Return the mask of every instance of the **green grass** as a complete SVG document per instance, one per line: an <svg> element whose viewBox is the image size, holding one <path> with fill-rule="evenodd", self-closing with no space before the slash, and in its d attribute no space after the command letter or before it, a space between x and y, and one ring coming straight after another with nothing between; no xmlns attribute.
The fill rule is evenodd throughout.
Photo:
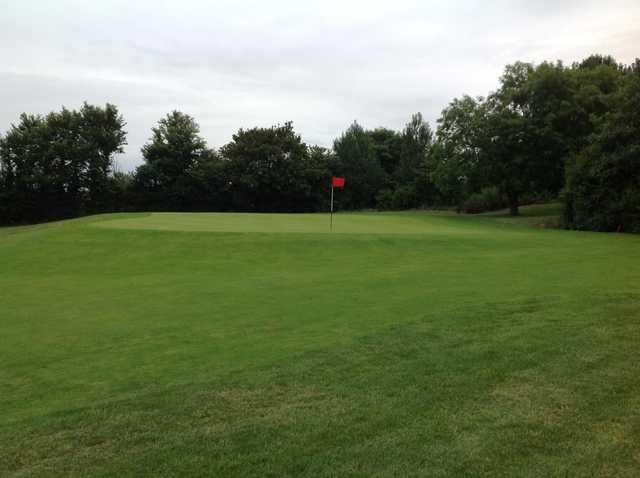
<svg viewBox="0 0 640 478"><path fill-rule="evenodd" d="M428 213L340 214L334 217L336 234L328 234L326 215L161 214L106 215L33 227L0 229L0 475L5 476L512 476L639 476L640 449L640 236L582 233L543 228L539 219L553 216L555 208L533 209L515 221L500 214L469 216Z"/></svg>

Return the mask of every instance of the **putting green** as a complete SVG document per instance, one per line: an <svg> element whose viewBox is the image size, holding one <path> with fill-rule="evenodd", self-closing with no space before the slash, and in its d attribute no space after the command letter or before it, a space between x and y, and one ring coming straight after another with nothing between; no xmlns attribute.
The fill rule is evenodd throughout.
<svg viewBox="0 0 640 478"><path fill-rule="evenodd" d="M93 223L97 227L143 230L258 233L293 233L326 234L330 233L330 218L328 214L266 214L244 213L152 213L147 215L123 218ZM476 235L489 233L486 229L471 227L452 215L416 214L379 214L354 213L352 214L335 214L333 220L333 233L340 234L470 234Z"/></svg>

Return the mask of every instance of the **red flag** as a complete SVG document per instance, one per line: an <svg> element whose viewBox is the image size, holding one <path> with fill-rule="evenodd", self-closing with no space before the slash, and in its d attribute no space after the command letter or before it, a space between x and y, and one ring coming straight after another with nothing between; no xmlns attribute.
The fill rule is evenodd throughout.
<svg viewBox="0 0 640 478"><path fill-rule="evenodd" d="M343 177L332 177L332 187L337 188L343 188L345 184L345 178Z"/></svg>

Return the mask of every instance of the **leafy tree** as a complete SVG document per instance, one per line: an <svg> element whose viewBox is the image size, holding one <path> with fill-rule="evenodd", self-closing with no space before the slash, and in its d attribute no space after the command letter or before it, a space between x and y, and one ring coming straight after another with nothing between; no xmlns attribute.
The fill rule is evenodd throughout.
<svg viewBox="0 0 640 478"><path fill-rule="evenodd" d="M537 177L536 184L539 193L547 192L556 196L564 185L564 167L568 159L577 149L580 143L589 130L588 117L577 106L575 99L578 82L568 69L559 62L555 64L543 63L531 71L524 86L524 100L529 107L525 119L531 134L529 145L531 149L530 155L543 171L544 181Z"/></svg>
<svg viewBox="0 0 640 478"><path fill-rule="evenodd" d="M640 74L627 74L622 80L622 86L613 98L615 109L602 120L597 132L592 136L590 144L575 157L567 171L567 184L564 196L565 202L565 219L568 227L601 231L619 231L640 232Z"/></svg>
<svg viewBox="0 0 640 478"><path fill-rule="evenodd" d="M395 202L405 208L418 206L434 199L434 186L428 175L428 157L433 141L433 133L429 125L423 118L421 113L415 113L406 125L402 133L402 139L401 160L395 175L398 181L402 186L398 191L398 197Z"/></svg>
<svg viewBox="0 0 640 478"><path fill-rule="evenodd" d="M634 68L618 65L612 57L594 56L568 69L560 63L542 63L536 67L526 63L517 63L507 66L501 80L500 88L486 99L474 100L464 96L462 100L456 100L443 111L428 165L431 176L444 200L460 204L473 194L475 203L488 194L489 187L496 186L501 197L506 195L512 214L517 214L520 200L524 197L557 195L563 186L565 166L569 160L593 142L593 135L614 109L621 78L624 73L633 74Z"/></svg>
<svg viewBox="0 0 640 478"><path fill-rule="evenodd" d="M188 174L191 185L190 209L200 211L224 211L233 210L230 191L231 186L230 181L230 165L228 161L223 160L219 154L213 150L209 150L201 156L195 165Z"/></svg>
<svg viewBox="0 0 640 478"><path fill-rule="evenodd" d="M5 223L18 222L30 222L37 221L43 212L42 205L53 198L46 196L56 189L62 194L65 179L61 170L63 165L57 164L58 174L53 174L51 165L47 158L49 154L48 129L45 120L40 116L21 114L18 125L12 124L10 129L0 141L0 161L2 165L2 175L7 203L4 220Z"/></svg>
<svg viewBox="0 0 640 478"><path fill-rule="evenodd" d="M343 208L352 209L375 207L375 197L383 185L385 177L383 168L376 154L375 145L370 135L355 121L340 137L334 141L334 151L338 159L337 170L333 172L348 177L348 186L340 195L339 203Z"/></svg>
<svg viewBox="0 0 640 478"><path fill-rule="evenodd" d="M310 210L319 211L325 211L329 209L330 186L330 179L333 171L338 170L338 160L335 154L329 149L318 146L313 146L309 148L309 156L308 160L305 164L303 175L305 182L308 186L307 194Z"/></svg>
<svg viewBox="0 0 640 478"><path fill-rule="evenodd" d="M490 179L488 185L495 185L507 197L511 214L517 215L520 199L525 195L533 195L550 192L556 194L562 186L564 162L572 144L567 134L566 121L574 112L571 107L564 107L564 102L570 103L573 91L569 82L564 79L562 65L543 64L537 69L525 62L507 66L501 80L501 88L486 100L485 128L481 143L487 174Z"/></svg>
<svg viewBox="0 0 640 478"><path fill-rule="evenodd" d="M234 207L240 210L267 211L301 211L314 209L313 191L321 187L321 182L328 179L319 177L324 171L314 169L309 161L309 151L307 146L295 132L291 121L283 124L269 128L254 128L246 130L242 129L234 135L232 141L220 149L222 157L229 162L229 181Z"/></svg>
<svg viewBox="0 0 640 478"><path fill-rule="evenodd" d="M483 165L490 183L498 187L502 194L507 198L511 214L518 215L519 211L519 201L523 194L533 192L534 188L534 177L543 174L544 168L537 163L532 153L531 141L533 136L533 132L523 115L519 112L511 109L496 97L492 97L487 100L487 113L485 117L485 127L481 145Z"/></svg>
<svg viewBox="0 0 640 478"><path fill-rule="evenodd" d="M400 184L409 184L414 182L421 174L424 170L426 159L433 140L433 134L429 125L423 118L422 113L417 113L411 116L410 122L406 124L401 137L401 159L395 174Z"/></svg>
<svg viewBox="0 0 640 478"><path fill-rule="evenodd" d="M113 171L107 178L106 191L106 200L102 205L102 211L136 211L136 206L135 197L133 194L134 173L130 172Z"/></svg>
<svg viewBox="0 0 640 478"><path fill-rule="evenodd" d="M610 55L593 54L578 63L574 64L574 68L581 69L593 69L603 65L614 69L618 69L619 65L615 58Z"/></svg>
<svg viewBox="0 0 640 478"><path fill-rule="evenodd" d="M402 136L396 131L386 128L381 127L373 130L365 131L371 140L373 147L373 151L385 174L386 179L390 181L394 180L396 172L400 164L402 153Z"/></svg>
<svg viewBox="0 0 640 478"><path fill-rule="evenodd" d="M485 126L482 141L483 156L492 185L496 185L507 198L512 216L519 213L519 201L523 194L535 192L545 188L549 170L548 158L538 155L537 141L539 134L532 119L533 115L528 86L528 82L534 70L531 64L519 63L508 65L501 79L501 88L487 99L486 104Z"/></svg>
<svg viewBox="0 0 640 478"><path fill-rule="evenodd" d="M152 129L152 136L149 142L142 147L142 153L145 161L155 167L159 175L160 184L172 185L193 166L206 150L206 142L200 135L199 126L192 117L178 111L173 111L159 121L157 126Z"/></svg>
<svg viewBox="0 0 640 478"><path fill-rule="evenodd" d="M123 147L126 143L125 121L114 105L106 104L104 108L84 103L80 110L80 135L82 139L79 152L83 161L83 186L87 192L87 211L94 212L108 210L114 193L110 188L113 183L111 175L113 171L113 158L114 154L123 152ZM116 181L124 178L120 176Z"/></svg>
<svg viewBox="0 0 640 478"><path fill-rule="evenodd" d="M438 127L436 133L436 140L431 149L428 165L428 174L438 190L441 203L457 205L460 209L462 203L469 194L479 189L487 180L484 168L482 146L484 142L484 98L473 98L466 95L459 99L454 99L443 111L438 121Z"/></svg>
<svg viewBox="0 0 640 478"><path fill-rule="evenodd" d="M203 156L211 154L207 147L206 142L200 135L199 126L191 116L178 111L173 111L158 121L158 125L152 129L152 135L148 143L143 146L141 151L146 162L136 170L135 185L138 190L146 194L147 207L160 207L171 210L186 210L190 209L192 181L190 174L199 161Z"/></svg>
<svg viewBox="0 0 640 478"><path fill-rule="evenodd" d="M4 215L4 222L27 222L73 216L103 210L110 201L108 183L112 168L114 155L121 152L125 141L124 121L115 106L108 104L104 107L93 106L85 103L79 111L64 108L59 112L53 112L45 117L22 114L18 124L12 126L0 143L0 160L6 197L10 206Z"/></svg>

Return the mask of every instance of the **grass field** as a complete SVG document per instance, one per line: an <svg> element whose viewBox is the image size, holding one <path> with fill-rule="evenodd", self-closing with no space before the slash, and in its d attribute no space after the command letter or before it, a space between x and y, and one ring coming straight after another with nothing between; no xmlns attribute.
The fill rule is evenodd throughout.
<svg viewBox="0 0 640 478"><path fill-rule="evenodd" d="M106 215L40 226L0 229L0 475L5 476L488 476L638 476L640 472L640 236L582 233L544 228L555 208L525 208L525 217L516 220L499 215L469 216L426 212L337 214L334 234L327 234L327 215L161 214Z"/></svg>

